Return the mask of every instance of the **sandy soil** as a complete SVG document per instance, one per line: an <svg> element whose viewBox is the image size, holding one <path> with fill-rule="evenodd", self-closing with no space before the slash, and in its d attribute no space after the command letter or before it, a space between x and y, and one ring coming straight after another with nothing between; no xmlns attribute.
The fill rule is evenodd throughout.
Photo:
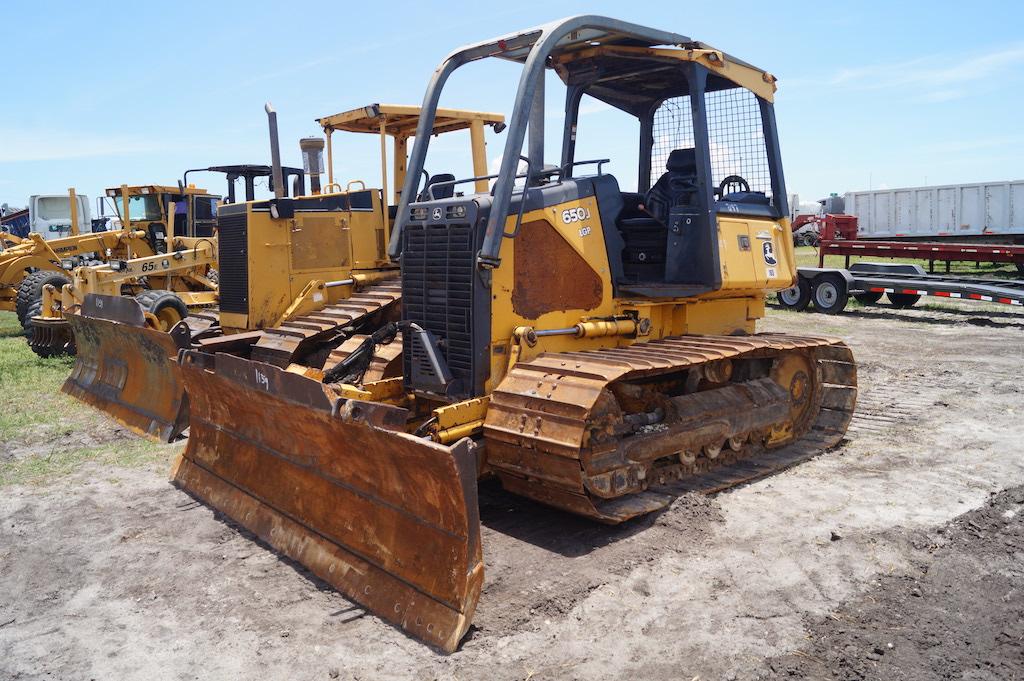
<svg viewBox="0 0 1024 681"><path fill-rule="evenodd" d="M486 485L481 494L487 576L474 627L459 653L440 656L371 616L167 484L163 467L135 470L93 465L44 487L7 487L0 495L0 677L4 678L619 679L912 678L1024 679L1021 613L1024 596L1019 485L1024 484L1024 391L1020 379L1024 348L1024 315L966 308L972 312L911 310L892 313L870 310L834 317L772 311L764 330L831 334L847 338L860 362L861 397L857 416L845 444L791 470L715 497L686 497L662 514L614 529L595 525L530 504Z"/></svg>

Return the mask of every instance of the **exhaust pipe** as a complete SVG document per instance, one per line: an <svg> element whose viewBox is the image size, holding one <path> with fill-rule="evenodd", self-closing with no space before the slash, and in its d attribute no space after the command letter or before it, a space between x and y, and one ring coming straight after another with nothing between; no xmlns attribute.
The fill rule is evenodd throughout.
<svg viewBox="0 0 1024 681"><path fill-rule="evenodd" d="M286 195L286 188L284 182L280 156L280 150L277 120L277 115L271 104L267 102L264 107L268 117L269 132L271 149L272 171L272 178L274 186L275 199L283 199Z"/></svg>
<svg viewBox="0 0 1024 681"><path fill-rule="evenodd" d="M300 139L300 149L302 154L304 167L305 171L310 175L310 185L312 195L319 195L321 192L321 184L320 177L324 170L323 160L324 140L318 137L309 137Z"/></svg>

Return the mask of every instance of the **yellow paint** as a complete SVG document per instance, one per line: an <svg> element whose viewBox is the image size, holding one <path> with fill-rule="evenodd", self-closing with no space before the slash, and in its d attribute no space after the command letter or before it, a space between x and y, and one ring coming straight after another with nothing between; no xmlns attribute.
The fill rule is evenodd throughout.
<svg viewBox="0 0 1024 681"><path fill-rule="evenodd" d="M492 271L492 319L490 357L490 375L485 387L491 392L505 375L512 356L525 361L543 352L563 352L628 346L634 343L682 334L721 334L754 333L756 320L764 315L764 292L789 288L795 278L795 263L786 220L718 215L719 252L722 285L719 290L693 297L672 299L615 299L601 222L595 198L589 197L527 212L522 222L547 221L601 278L603 297L595 308L546 312L535 319L526 319L515 313L512 303L516 254L513 239L505 239L500 250L501 265ZM519 326L547 330L573 327L589 318L617 318L650 319L650 332L644 336L625 333L543 336L532 347L515 339L515 331ZM765 263L764 242L769 242L776 265ZM514 230L516 215L510 215L506 222L506 233ZM572 214L587 216L580 220L571 219ZM745 237L746 249L741 246L740 236ZM570 218L568 222L563 216L566 210Z"/></svg>

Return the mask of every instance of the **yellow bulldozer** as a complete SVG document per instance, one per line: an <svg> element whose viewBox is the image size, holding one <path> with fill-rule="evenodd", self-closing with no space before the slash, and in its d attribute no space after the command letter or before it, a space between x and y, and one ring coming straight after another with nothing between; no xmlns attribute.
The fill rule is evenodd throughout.
<svg viewBox="0 0 1024 681"><path fill-rule="evenodd" d="M205 309L173 325L163 323L136 299L91 293L83 296L80 314L69 315L79 353L63 391L105 412L139 434L168 442L180 436L189 425L188 402L176 357L181 349L191 348L210 353L229 353L283 367L293 363L320 369L329 358L345 357L355 345L351 337L398 317L398 271L388 258L388 242L392 213L385 201L388 196L387 140L393 140L395 202L404 179L408 141L417 128L419 108L414 106L377 104L318 119L327 136L327 185L321 186L323 138L305 138L300 144L311 179L311 194L288 198L284 191L275 113L268 104L274 199L225 204L217 211L216 257L221 268L216 310ZM342 187L334 181L332 133L339 131L380 135L383 183L379 190L358 179ZM486 174L485 127L503 128L501 115L457 110L439 110L427 135L469 130L476 174ZM176 249L189 265L199 246ZM486 189L486 181L481 180L476 189ZM149 260L141 260L135 268L145 267Z"/></svg>
<svg viewBox="0 0 1024 681"><path fill-rule="evenodd" d="M484 578L476 481L492 475L513 493L605 523L619 523L666 507L682 490L725 488L793 464L793 451L822 451L842 440L856 401L856 367L850 350L838 339L754 332L767 293L791 287L796 271L773 101L777 81L771 74L687 36L596 16L583 15L456 50L438 67L427 90L389 247L401 266L402 319L377 329L322 372L190 349L180 356L191 416L190 438L173 471L173 481L381 617L443 651L454 651L471 622ZM523 65L494 189L463 194L456 190L481 177L420 186L440 96L449 75L461 65L491 56ZM607 159L578 159L576 145L603 146L614 131L590 128L579 111L597 105L623 112L636 124L639 163L606 173ZM559 163L544 164L545 75L552 70L566 86ZM401 376L383 376L376 368L401 356Z"/></svg>

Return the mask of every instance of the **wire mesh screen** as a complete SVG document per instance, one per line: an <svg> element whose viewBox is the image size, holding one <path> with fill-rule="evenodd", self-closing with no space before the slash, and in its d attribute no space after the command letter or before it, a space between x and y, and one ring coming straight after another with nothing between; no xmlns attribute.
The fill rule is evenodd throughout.
<svg viewBox="0 0 1024 681"><path fill-rule="evenodd" d="M752 92L741 87L705 93L705 100L709 128L712 181L716 186L726 177L736 175L745 179L750 186L750 190L771 195L771 177L758 100Z"/></svg>
<svg viewBox="0 0 1024 681"><path fill-rule="evenodd" d="M694 148L694 136L691 103L689 95L665 100L655 113L653 124L653 144L651 158L651 179L652 185L665 171L669 154L673 149Z"/></svg>
<svg viewBox="0 0 1024 681"><path fill-rule="evenodd" d="M742 87L705 93L705 100L708 119L712 180L715 187L729 175L738 175L749 183L751 191L761 191L771 196L771 178L758 100L754 94ZM695 147L690 96L669 98L655 111L651 163L652 184L663 172L670 152L675 149Z"/></svg>

